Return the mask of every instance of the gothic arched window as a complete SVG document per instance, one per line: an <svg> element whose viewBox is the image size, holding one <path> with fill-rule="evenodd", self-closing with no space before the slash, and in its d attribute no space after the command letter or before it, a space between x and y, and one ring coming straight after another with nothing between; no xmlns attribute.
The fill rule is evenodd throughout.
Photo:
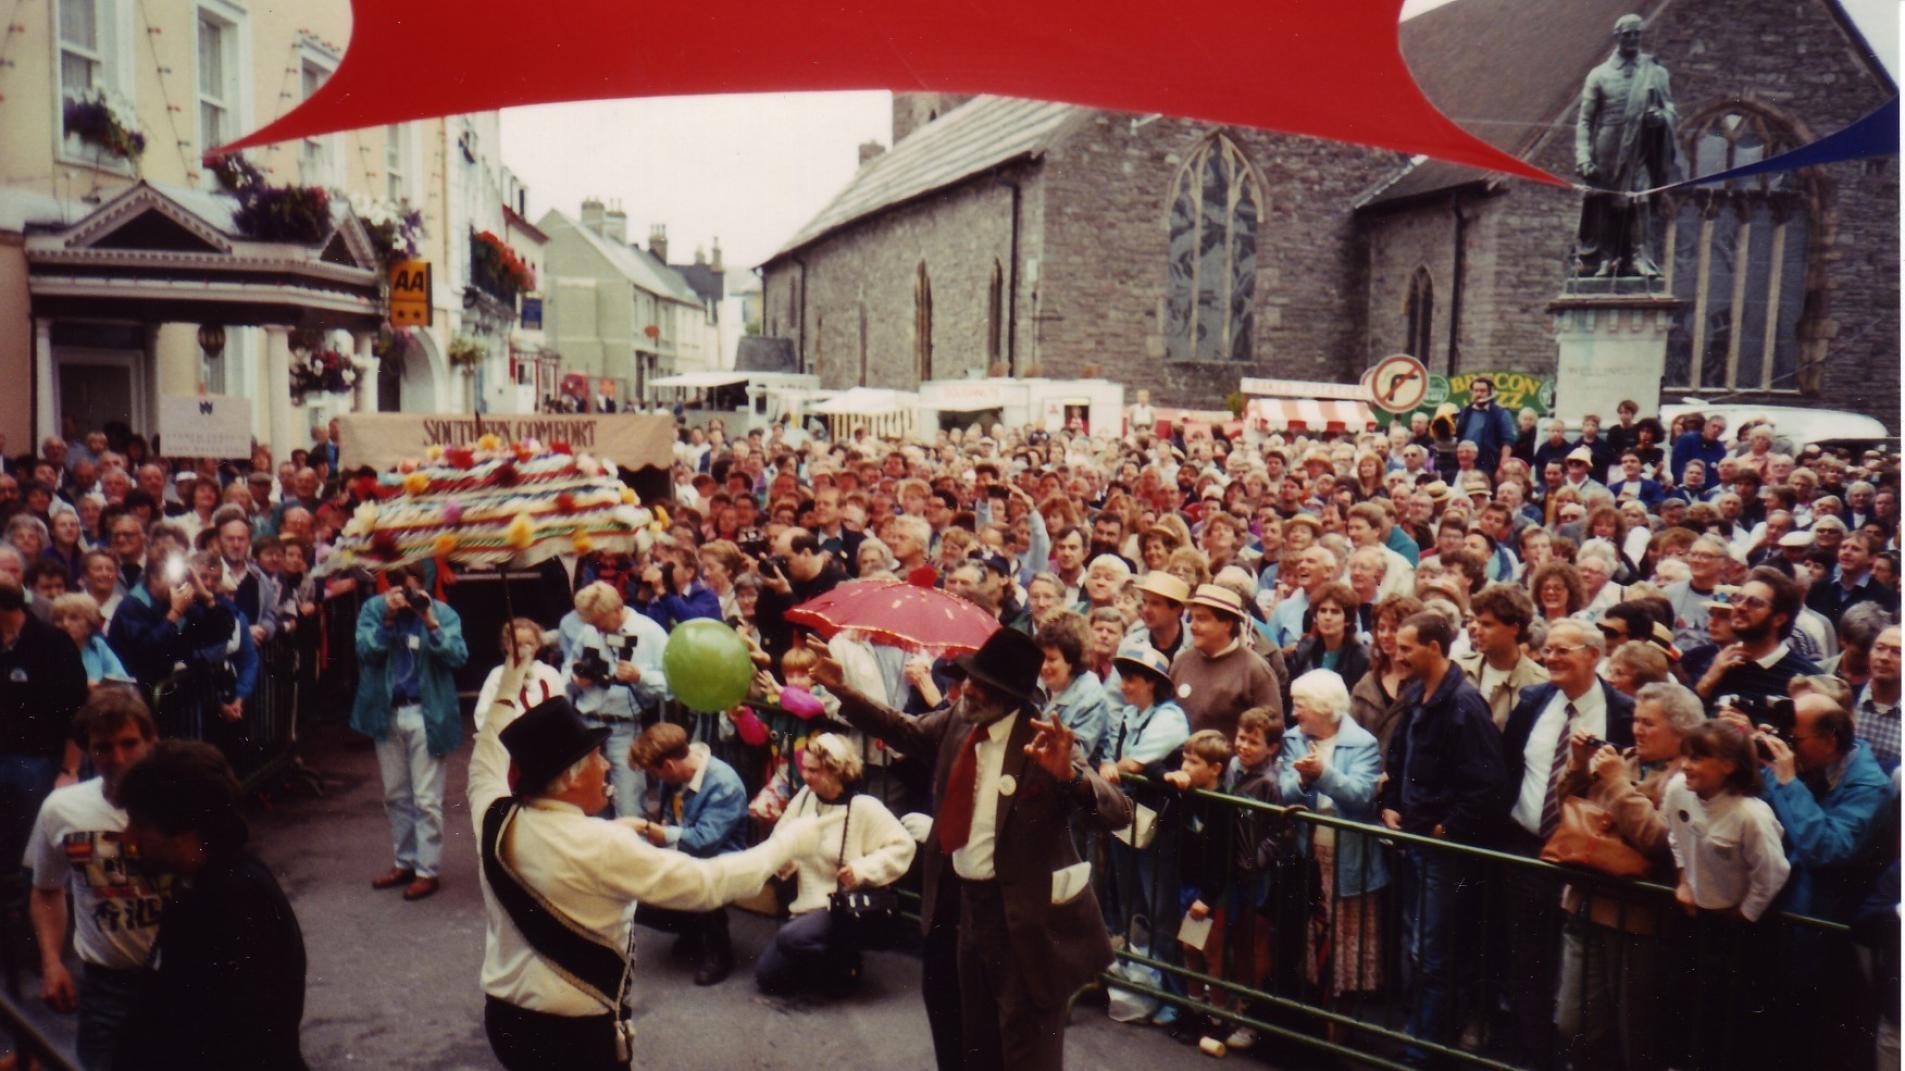
<svg viewBox="0 0 1905 1071"><path fill-rule="evenodd" d="M992 270L987 293L987 319L986 350L988 369L1002 359L1004 326L1004 280L1002 266L995 260Z"/></svg>
<svg viewBox="0 0 1905 1071"><path fill-rule="evenodd" d="M931 285L926 265L922 260L918 266L916 275L915 308L916 363L918 380L924 382L932 378L932 304Z"/></svg>
<svg viewBox="0 0 1905 1071"><path fill-rule="evenodd" d="M1814 191L1803 173L1786 170L1688 189L1674 201L1671 229L1665 240L1671 293L1683 302L1669 337L1664 384L1689 389L1801 390L1801 325L1808 310L1807 267L1811 249ZM1682 126L1682 150L1693 175L1707 175L1750 164L1796 147L1792 130L1764 112L1744 104L1732 103L1697 115Z"/></svg>
<svg viewBox="0 0 1905 1071"><path fill-rule="evenodd" d="M1405 310L1406 323L1405 352L1428 365L1430 360L1433 341L1434 298L1432 279L1426 267L1418 267L1411 278Z"/></svg>
<svg viewBox="0 0 1905 1071"><path fill-rule="evenodd" d="M1247 360L1252 359L1258 224L1263 209L1258 181L1240 150L1222 135L1206 140L1189 157L1173 182L1168 227L1169 258L1164 330L1167 356L1179 360Z"/></svg>

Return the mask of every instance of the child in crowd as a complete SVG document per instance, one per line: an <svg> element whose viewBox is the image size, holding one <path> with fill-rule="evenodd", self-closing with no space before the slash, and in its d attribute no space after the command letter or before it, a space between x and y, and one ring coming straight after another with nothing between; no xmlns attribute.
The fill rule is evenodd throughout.
<svg viewBox="0 0 1905 1071"><path fill-rule="evenodd" d="M1185 743L1180 769L1164 774L1164 783L1184 794L1171 800L1170 806L1182 812L1173 817L1174 828L1180 829L1178 907L1183 912L1184 930L1179 933L1188 968L1220 979L1237 980L1237 963L1226 964L1226 948L1235 943L1229 927L1255 928L1247 905L1240 905L1236 895L1241 886L1234 871L1237 826L1234 807L1194 793L1220 791L1233 760L1231 744L1217 730L1203 730L1192 735ZM1231 1033L1216 1020L1201 1025L1204 1033L1250 1046L1256 1039L1241 1030ZM1224 990L1206 987L1200 999L1211 1006L1239 1009L1242 1002ZM1254 963L1243 964L1247 984ZM1207 920L1208 930L1197 932Z"/></svg>
<svg viewBox="0 0 1905 1071"><path fill-rule="evenodd" d="M1769 804L1757 796L1758 768L1750 735L1729 723L1713 721L1698 726L1682 740L1683 768L1665 786L1660 807L1667 824L1669 843L1678 873L1676 900L1696 919L1692 974L1699 979L1690 1023L1693 1051L1712 1056L1714 1067L1758 1066L1755 1055L1769 1051L1775 1040L1770 1003L1762 998L1772 982L1766 948L1779 942L1756 925L1778 895L1791 869L1782 845L1783 830Z"/></svg>
<svg viewBox="0 0 1905 1071"><path fill-rule="evenodd" d="M1669 839L1679 876L1676 899L1690 914L1700 911L1723 913L1751 923L1760 919L1782 887L1790 870L1781 842L1783 830L1769 805L1757 797L1757 767L1748 735L1728 723L1708 722L1687 735L1681 746L1685 762L1680 773L1665 786L1661 807L1668 823Z"/></svg>

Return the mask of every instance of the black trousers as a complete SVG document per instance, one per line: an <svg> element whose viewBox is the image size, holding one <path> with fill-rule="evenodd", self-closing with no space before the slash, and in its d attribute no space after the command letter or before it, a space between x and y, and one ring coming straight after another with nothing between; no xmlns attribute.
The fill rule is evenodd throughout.
<svg viewBox="0 0 1905 1071"><path fill-rule="evenodd" d="M548 1071L557 1067L565 1071L626 1071L628 1064L617 1061L613 1019L607 1014L582 1017L559 1016L527 1009L486 995L485 1028L492 1050L506 1071Z"/></svg>
<svg viewBox="0 0 1905 1071"><path fill-rule="evenodd" d="M925 934L921 951L921 987L934 1047L938 1071L960 1071L965 1066L963 1058L963 1036L958 956L961 884L948 864L942 872L937 898L935 917Z"/></svg>
<svg viewBox="0 0 1905 1071"><path fill-rule="evenodd" d="M1027 991L1012 950L1000 887L996 882L961 882L961 921L957 948L965 1071L1057 1071L1062 1067L1067 1005L1039 1008Z"/></svg>

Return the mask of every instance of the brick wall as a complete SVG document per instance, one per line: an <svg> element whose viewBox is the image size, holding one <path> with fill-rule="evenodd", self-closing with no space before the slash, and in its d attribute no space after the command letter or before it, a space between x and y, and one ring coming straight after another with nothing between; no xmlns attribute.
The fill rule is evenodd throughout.
<svg viewBox="0 0 1905 1071"><path fill-rule="evenodd" d="M1791 125L1802 143L1842 128L1881 103L1890 93L1872 76L1823 2L1780 3L1685 0L1666 6L1649 25L1646 46L1669 68L1682 120L1729 100L1751 103ZM1899 429L1899 164L1889 159L1819 168L1814 177L1825 213L1815 214L1814 315L1803 332L1824 362L1822 381L1815 396L1766 391L1738 396L1739 400L1843 408L1870 414ZM1579 194L1511 179L1492 195L1464 195L1475 220L1468 229L1459 366L1551 373L1557 355L1544 305L1557 294L1579 208ZM1368 241L1369 354L1377 357L1401 337L1409 275L1419 261L1435 272L1439 344L1445 344L1450 292L1437 265L1453 262L1448 202L1363 217ZM1572 175L1574 108L1568 108L1532 161L1556 174ZM1446 368L1446 355L1438 352L1435 368Z"/></svg>

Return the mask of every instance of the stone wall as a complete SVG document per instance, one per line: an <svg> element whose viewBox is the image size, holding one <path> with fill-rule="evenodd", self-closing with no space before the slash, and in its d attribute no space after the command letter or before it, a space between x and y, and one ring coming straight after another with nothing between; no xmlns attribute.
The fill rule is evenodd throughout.
<svg viewBox="0 0 1905 1071"><path fill-rule="evenodd" d="M1048 376L1076 376L1092 364L1107 378L1149 388L1158 404L1218 408L1244 375L1333 380L1352 379L1363 370L1363 252L1350 207L1362 192L1401 163L1397 156L1339 143L1250 129L1223 128L1257 173L1261 194L1251 361L1167 361L1163 324L1167 285L1169 198L1180 166L1215 129L1193 121L1088 112L1045 157L1044 253L1035 301L1034 360Z"/></svg>
<svg viewBox="0 0 1905 1071"><path fill-rule="evenodd" d="M1786 4L1686 0L1668 5L1649 23L1646 45L1669 68L1682 121L1730 101L1750 105L1793 128L1802 143L1842 128L1880 104L1892 92L1871 73L1823 0ZM1900 394L1898 162L1888 158L1819 168L1808 177L1819 197L1811 219L1815 234L1808 318L1800 330L1822 372L1817 392L1766 391L1743 393L1727 400L1849 409L1873 415L1898 430ZM1579 208L1579 194L1511 179L1491 194L1470 190L1460 196L1475 217L1468 230L1458 366L1463 369L1512 369L1551 375L1557 353L1545 307L1559 289ZM1402 310L1415 263L1428 263L1435 276L1438 345L1446 341L1450 290L1438 265L1454 260L1449 202L1445 199L1397 211L1364 213L1368 247L1369 356L1390 351L1403 334ZM1574 109L1569 106L1531 160L1555 174L1572 175ZM1431 367L1446 369L1445 353ZM1669 390L1668 401L1687 392Z"/></svg>
<svg viewBox="0 0 1905 1071"><path fill-rule="evenodd" d="M988 368L988 320L995 267L1003 282L1011 279L1012 190L988 173L961 185L889 211L812 244L797 255L769 264L764 276L765 334L795 339L803 367L820 375L823 387L838 389L857 385L914 390L920 381L915 306L919 270L923 264L930 284L932 350L929 378L959 378L985 374ZM1021 216L1021 256L1027 256L1027 229ZM1006 325L1001 324L999 360L1005 360ZM1034 189L1021 192L1023 202L1036 197ZM801 289L806 290L803 337ZM1002 320L1012 303L1002 301Z"/></svg>

